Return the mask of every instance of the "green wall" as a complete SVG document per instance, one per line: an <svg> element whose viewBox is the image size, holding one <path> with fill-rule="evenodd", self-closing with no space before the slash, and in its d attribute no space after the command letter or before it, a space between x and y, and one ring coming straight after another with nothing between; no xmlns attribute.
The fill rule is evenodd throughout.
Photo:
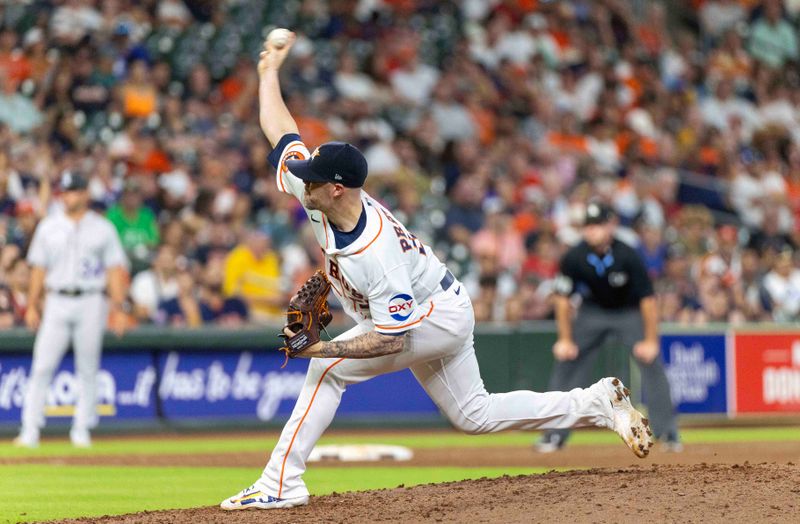
<svg viewBox="0 0 800 524"><path fill-rule="evenodd" d="M489 392L503 392L519 389L546 390L550 371L553 364L551 348L556 338L553 323L544 322L517 326L487 324L477 326L475 333L475 349L485 384ZM234 330L213 328L187 329L144 327L131 331L121 338L108 333L103 344L106 352L147 351L154 349L231 350L237 351L241 349L271 351L278 347L279 341L276 335L279 331L279 326L241 328ZM599 378L608 374L621 375L624 381L627 377L628 354L608 348L603 352L596 355L595 377ZM22 329L14 329L0 332L0 353L31 353L34 338L32 332ZM330 335L336 336L342 330L333 330Z"/></svg>

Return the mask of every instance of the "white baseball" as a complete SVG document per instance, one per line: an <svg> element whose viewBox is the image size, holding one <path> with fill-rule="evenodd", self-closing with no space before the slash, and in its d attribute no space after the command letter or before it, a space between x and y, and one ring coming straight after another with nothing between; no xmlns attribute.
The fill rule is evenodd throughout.
<svg viewBox="0 0 800 524"><path fill-rule="evenodd" d="M269 34L267 38L268 42L276 49L280 49L286 46L292 33L288 29L282 28L277 28L272 30Z"/></svg>

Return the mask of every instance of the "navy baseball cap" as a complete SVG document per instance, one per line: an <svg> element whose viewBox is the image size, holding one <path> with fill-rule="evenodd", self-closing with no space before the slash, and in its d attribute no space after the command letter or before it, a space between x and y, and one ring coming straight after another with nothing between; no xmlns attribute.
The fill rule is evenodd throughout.
<svg viewBox="0 0 800 524"><path fill-rule="evenodd" d="M63 191L73 191L84 190L88 188L88 181L81 175L72 171L65 171L62 175L60 181L60 189Z"/></svg>
<svg viewBox="0 0 800 524"><path fill-rule="evenodd" d="M604 224L611 220L614 215L613 210L605 204L597 202L590 202L586 208L584 220L584 225Z"/></svg>
<svg viewBox="0 0 800 524"><path fill-rule="evenodd" d="M350 144L342 142L328 142L318 147L312 154L309 160L287 160L286 165L289 170L293 174L305 182L339 183L346 187L357 188L362 187L367 176L368 167L365 157L357 148Z"/></svg>

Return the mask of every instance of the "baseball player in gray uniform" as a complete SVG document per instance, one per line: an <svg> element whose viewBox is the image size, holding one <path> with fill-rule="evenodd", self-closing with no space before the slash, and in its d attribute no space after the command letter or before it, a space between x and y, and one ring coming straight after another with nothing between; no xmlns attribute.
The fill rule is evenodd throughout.
<svg viewBox="0 0 800 524"><path fill-rule="evenodd" d="M62 175L60 183L64 211L50 214L37 226L27 257L31 270L29 305L25 315L26 326L37 331L33 352L33 361L22 408L22 429L14 444L23 447L37 447L39 442L39 433L45 422L44 409L48 386L57 367L71 343L75 356L75 369L79 384L79 394L69 437L75 447L91 447L90 430L97 424L96 405L96 376L99 368L103 336L110 306L112 313L110 317L112 330L121 336L125 329L126 319L123 309L126 292L128 263L115 228L107 219L89 209L89 198L86 179L79 174L67 172ZM42 291L47 294L42 306Z"/></svg>

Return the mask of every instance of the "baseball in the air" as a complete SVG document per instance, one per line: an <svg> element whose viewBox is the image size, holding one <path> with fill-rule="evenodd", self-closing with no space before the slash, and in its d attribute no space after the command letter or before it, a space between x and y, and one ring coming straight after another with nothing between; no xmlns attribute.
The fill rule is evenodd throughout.
<svg viewBox="0 0 800 524"><path fill-rule="evenodd" d="M288 29L282 28L276 28L271 31L268 36L268 41L275 49L280 49L286 46L292 33Z"/></svg>

